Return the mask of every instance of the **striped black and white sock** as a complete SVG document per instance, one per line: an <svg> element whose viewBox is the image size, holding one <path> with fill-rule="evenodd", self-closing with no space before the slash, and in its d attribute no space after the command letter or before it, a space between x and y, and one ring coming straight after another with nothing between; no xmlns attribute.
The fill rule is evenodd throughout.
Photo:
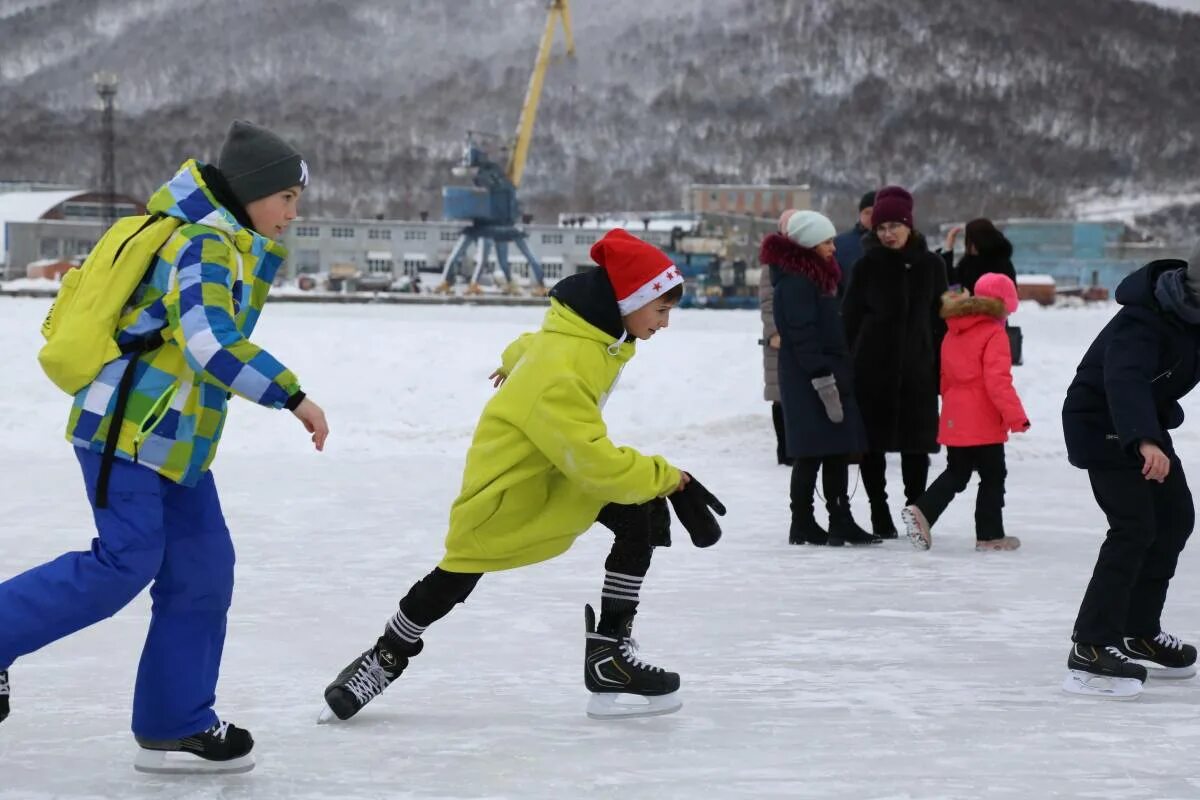
<svg viewBox="0 0 1200 800"><path fill-rule="evenodd" d="M406 642L413 643L419 640L426 628L415 624L404 614L403 610L398 610L394 616L389 620L388 625L389 630L397 637Z"/></svg>
<svg viewBox="0 0 1200 800"><path fill-rule="evenodd" d="M643 577L610 571L606 573L601 595L601 617L597 627L598 632L608 636L620 636L623 632L624 624L637 609Z"/></svg>

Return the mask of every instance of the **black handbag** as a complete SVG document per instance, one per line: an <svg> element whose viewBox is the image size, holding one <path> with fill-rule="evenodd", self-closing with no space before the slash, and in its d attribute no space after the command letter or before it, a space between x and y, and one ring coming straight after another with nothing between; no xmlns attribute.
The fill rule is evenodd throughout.
<svg viewBox="0 0 1200 800"><path fill-rule="evenodd" d="M1023 364L1023 355L1022 351L1023 345L1023 335L1020 326L1007 326L1006 330L1009 340L1012 358L1012 365L1019 366Z"/></svg>

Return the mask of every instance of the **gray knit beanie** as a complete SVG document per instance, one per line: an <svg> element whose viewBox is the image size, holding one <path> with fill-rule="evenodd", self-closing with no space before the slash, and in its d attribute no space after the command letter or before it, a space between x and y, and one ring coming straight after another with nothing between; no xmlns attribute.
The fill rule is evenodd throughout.
<svg viewBox="0 0 1200 800"><path fill-rule="evenodd" d="M1187 263L1187 269L1186 280L1189 288L1194 296L1200 297L1200 242L1198 242L1195 248L1189 257Z"/></svg>
<svg viewBox="0 0 1200 800"><path fill-rule="evenodd" d="M243 205L294 186L308 187L308 166L296 150L271 131L246 121L236 120L231 126L219 155L217 166L228 182L235 196Z"/></svg>

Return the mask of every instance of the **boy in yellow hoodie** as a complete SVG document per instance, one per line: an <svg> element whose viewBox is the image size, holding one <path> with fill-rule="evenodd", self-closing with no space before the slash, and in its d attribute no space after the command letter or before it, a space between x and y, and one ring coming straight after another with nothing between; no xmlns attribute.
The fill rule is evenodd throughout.
<svg viewBox="0 0 1200 800"><path fill-rule="evenodd" d="M320 720L349 719L394 681L422 648L425 629L467 598L483 573L516 568L557 557L597 521L614 531L615 541L606 565L598 626L591 606L584 608L587 631L585 683L593 695L590 716L621 716L669 713L678 709L679 675L639 661L629 634L654 545L669 543L669 515L664 498L669 495L677 515L700 547L714 543L721 533L710 508L723 515L725 509L700 483L659 456L649 456L611 443L600 412L623 367L636 354L632 339L647 340L668 325L670 312L682 296L683 277L664 253L619 229L608 233L592 247L591 257L602 267L562 279L551 292L551 307L539 332L523 335L505 349L500 367L491 376L499 390L484 408L468 453L460 495L452 505L444 559L431 573L411 587L375 645L349 664L325 690L326 709ZM641 696L643 703L617 705L614 699L621 694Z"/></svg>

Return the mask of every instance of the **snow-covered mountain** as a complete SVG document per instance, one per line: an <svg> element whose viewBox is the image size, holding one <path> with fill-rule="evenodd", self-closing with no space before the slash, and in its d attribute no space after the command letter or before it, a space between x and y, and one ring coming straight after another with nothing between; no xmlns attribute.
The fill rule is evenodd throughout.
<svg viewBox="0 0 1200 800"><path fill-rule="evenodd" d="M523 190L525 206L542 220L563 209L674 207L687 181L799 181L814 184L819 200L840 213L863 188L894 180L915 187L925 221L979 214L1059 214L1077 194L1188 194L1200 190L1194 166L1200 159L1200 17L1124 0L577 0L572 4L579 59L551 65ZM144 195L185 156L213 157L230 118L244 117L272 126L297 142L312 164L314 179L308 214L405 215L440 211L440 193L467 129L512 135L544 17L542 0L458 0L454 3L302 0L276 4L210 0L0 0L0 176L87 182L99 174L91 74L102 69L121 74L118 166L121 189Z"/></svg>

